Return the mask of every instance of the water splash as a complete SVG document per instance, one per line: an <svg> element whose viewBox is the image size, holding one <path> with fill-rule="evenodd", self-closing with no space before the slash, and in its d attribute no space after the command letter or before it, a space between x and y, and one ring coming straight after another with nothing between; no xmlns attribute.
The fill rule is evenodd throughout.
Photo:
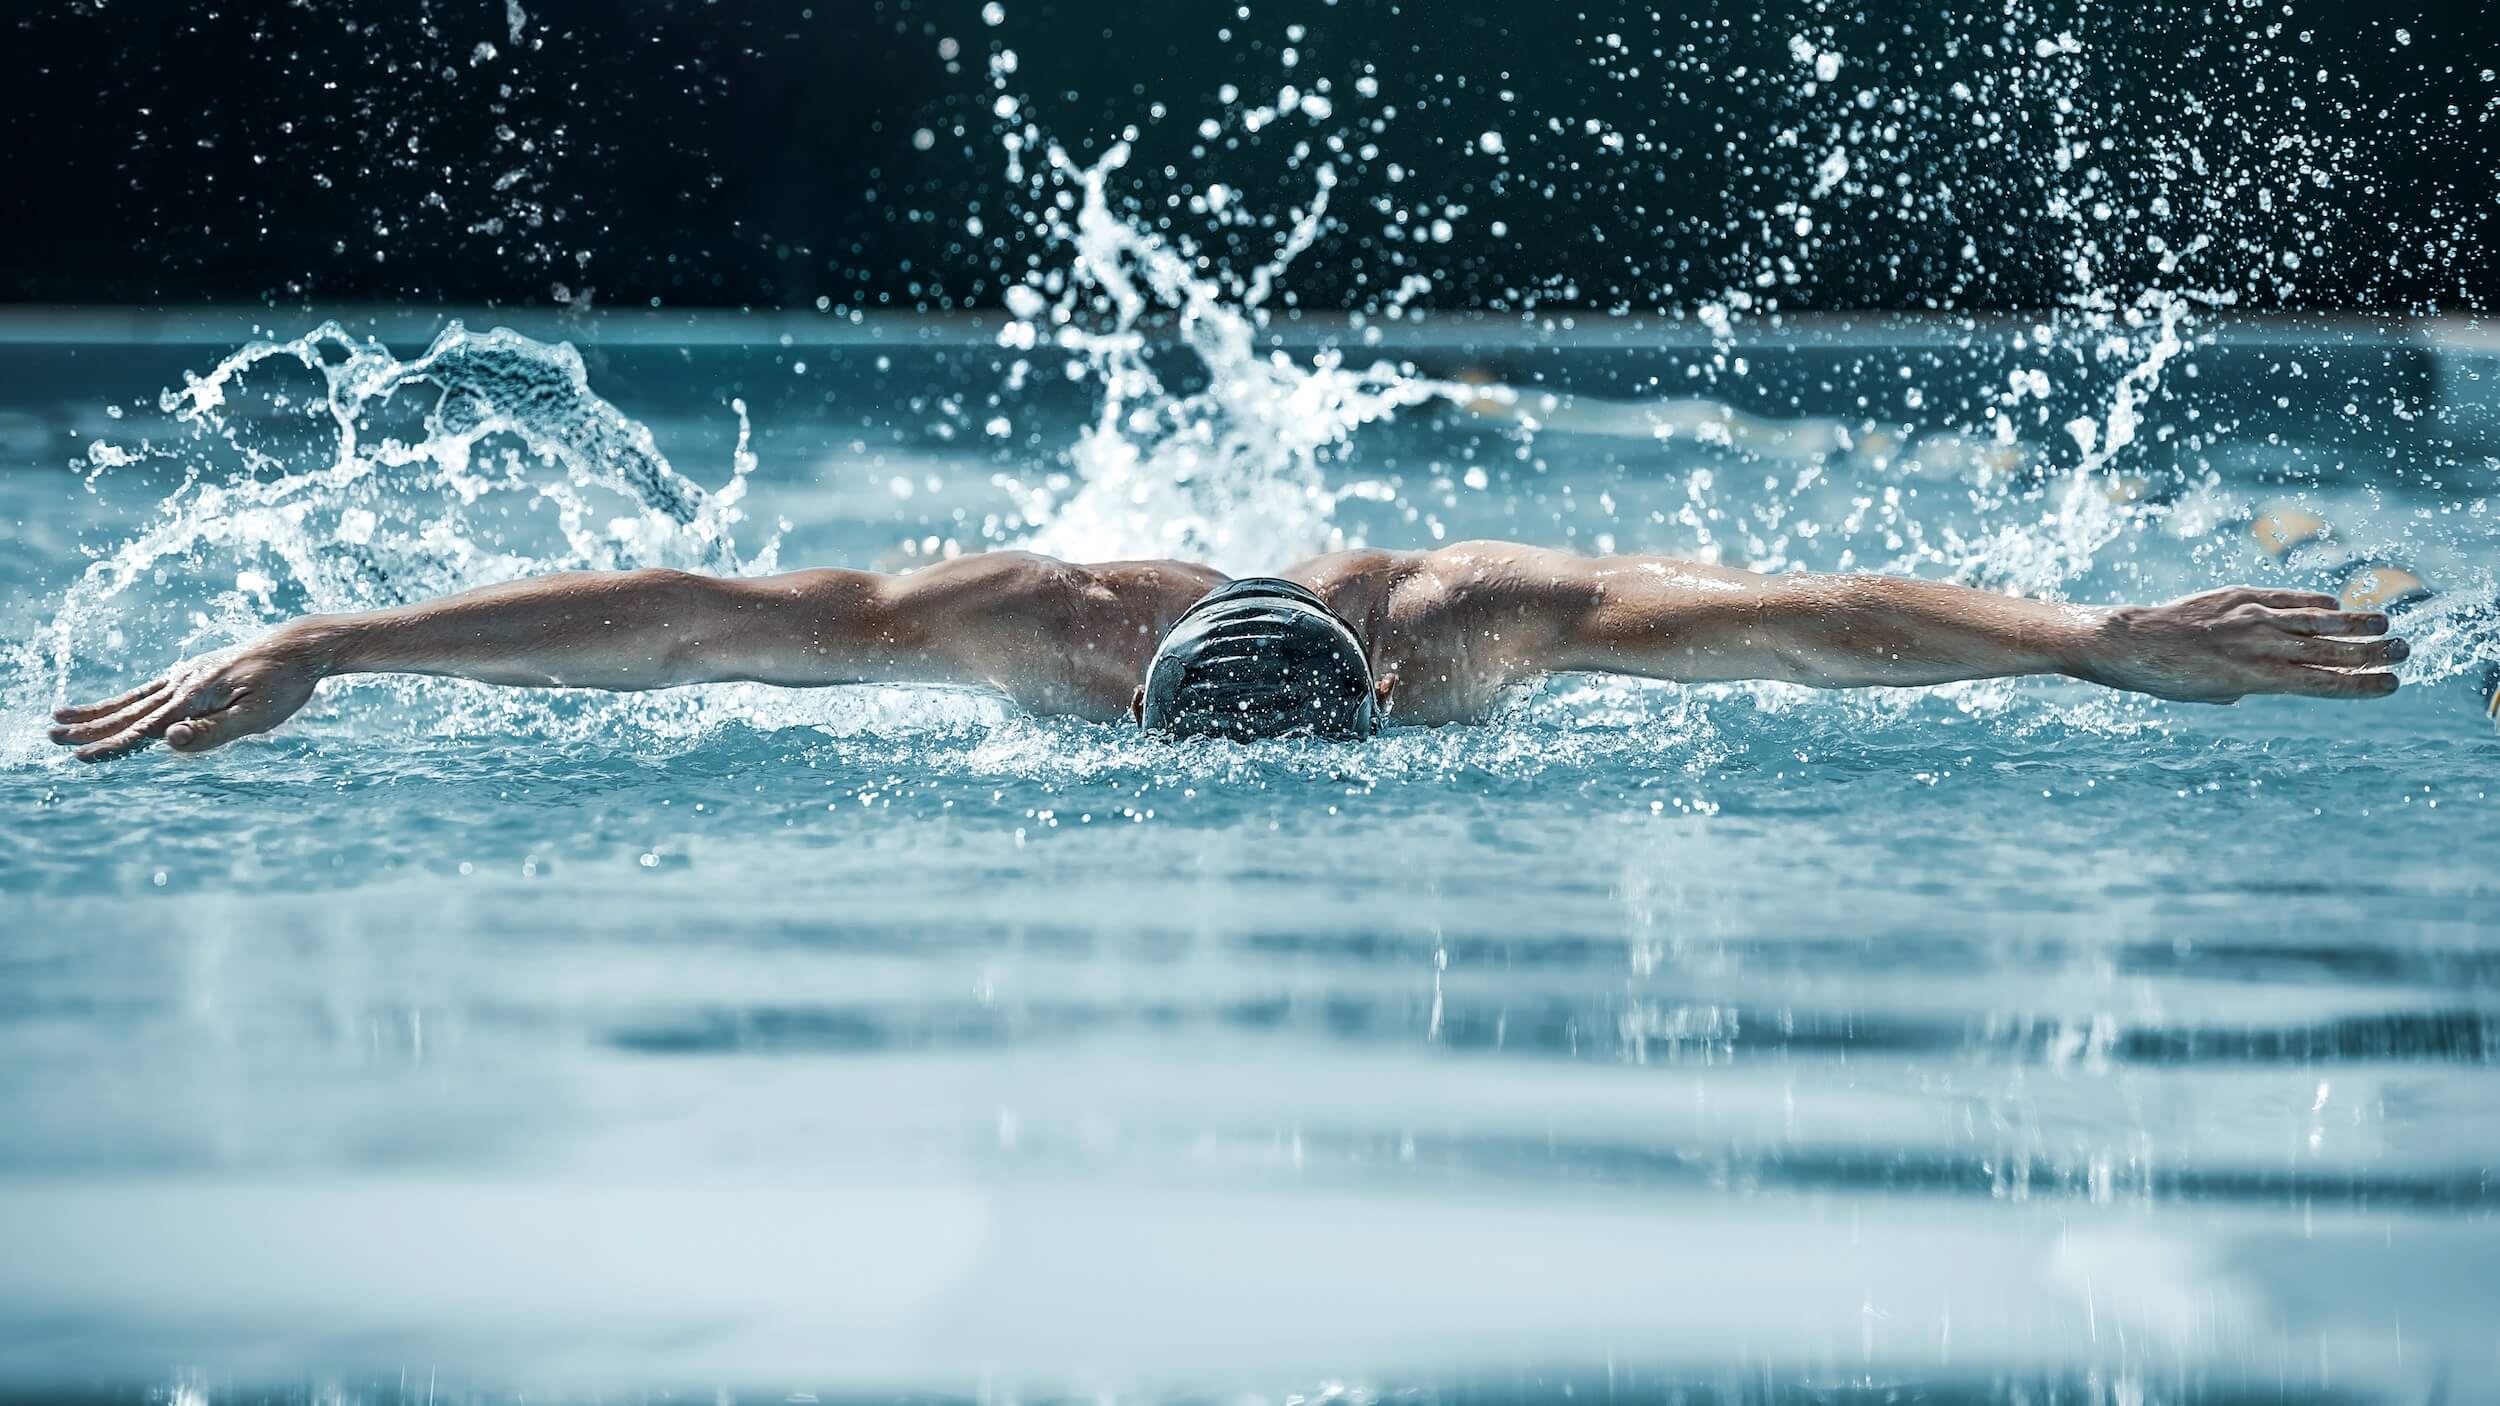
<svg viewBox="0 0 2500 1406"><path fill-rule="evenodd" d="M752 457L744 405L729 479L708 491L674 469L645 428L593 392L577 351L501 329L472 334L455 321L409 361L330 322L292 340L254 342L162 397L161 408L191 430L198 460L140 533L101 554L70 588L50 623L11 651L8 711L21 720L67 697L81 670L213 649L249 638L285 616L376 609L543 571L667 567L736 573L771 569L774 543L742 557L733 538ZM317 375L312 397L265 367ZM42 747L13 728L11 750Z"/></svg>
<svg viewBox="0 0 2500 1406"><path fill-rule="evenodd" d="M646 428L592 392L579 354L570 344L538 342L504 328L471 335L455 320L420 357L402 363L377 341L355 338L331 322L289 342L254 342L160 399L160 408L184 421L223 435L228 397L238 378L271 359L286 358L320 374L326 386L325 409L338 434L328 487L356 481L371 472L429 465L445 487L482 492L498 486L472 473L473 449L491 435L511 435L540 460L560 465L575 488L607 487L629 493L647 513L691 532L636 532L613 526L605 545L588 535L577 511L566 518L566 537L585 559L648 550L685 558L689 565L718 565L734 560L728 535L752 460L741 449L736 474L715 498L674 471ZM363 453L366 422L391 398L414 387L437 394L424 419L425 438L412 446L388 439ZM563 508L580 509L579 500L542 486ZM400 484L423 481L401 473Z"/></svg>
<svg viewBox="0 0 2500 1406"><path fill-rule="evenodd" d="M2190 347L2193 307L2228 302L2225 296L2156 288L2143 291L2123 315L2096 309L2087 330L2071 335L2089 340L2096 363L2120 368L2107 387L2101 413L2076 415L2062 427L2078 451L2076 457L2035 486L1987 485L2007 508L2035 500L2051 504L2049 511L2034 518L2005 521L1972 540L1948 536L1939 557L1955 580L2028 595L2056 596L2096 567L2104 549L2127 532L2147 526L2155 512L2135 501L2127 483L2115 475L2144 427L2146 407L2159 390L2165 369ZM2045 376L2018 371L2010 377L2004 404L1990 410L1995 439L2000 445L2016 444L2014 413L2028 396L2048 397Z"/></svg>
<svg viewBox="0 0 2500 1406"><path fill-rule="evenodd" d="M1234 573L1268 571L1310 553L1353 545L1331 519L1339 494L1327 486L1324 466L1348 447L1358 430L1428 402L1474 394L1384 360L1352 367L1340 349L1323 349L1304 362L1279 349L1259 350L1277 280L1326 225L1335 168L1316 166L1314 196L1290 221L1272 257L1242 277L1189 244L1113 213L1105 183L1131 156L1123 141L1090 166L1081 166L1054 142L1044 148L1049 182L1078 196L1073 221L1047 201L1036 219L1068 257L1064 272L1018 286L1008 300L1018 319L1001 332L1001 345L1020 352L1047 343L1075 356L1075 371L1098 389L1099 408L1065 455L1074 478L1019 490L1025 518L1040 525L1027 545L1077 560L1166 555L1202 561ZM1156 345L1145 324L1169 316L1174 340L1194 359L1203 386L1175 392L1155 367Z"/></svg>

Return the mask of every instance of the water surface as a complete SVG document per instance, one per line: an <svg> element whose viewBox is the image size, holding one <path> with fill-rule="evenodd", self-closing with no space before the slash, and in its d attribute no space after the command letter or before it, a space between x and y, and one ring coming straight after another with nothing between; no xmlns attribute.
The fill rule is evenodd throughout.
<svg viewBox="0 0 2500 1406"><path fill-rule="evenodd" d="M2312 578L2345 556L2400 553L2452 588L2422 619L2407 689L2384 703L2171 707L2050 681L1850 696L1558 678L1478 728L1397 731L1371 745L1159 743L1123 729L1022 717L982 694L894 690L525 697L454 684L333 686L286 731L208 755L78 768L47 751L33 712L332 593L455 583L613 550L760 564L892 564L1043 530L1033 498L1093 413L1076 389L1004 397L998 348L856 337L817 346L588 344L589 383L691 484L728 484L742 402L755 458L735 528L568 539L534 487L456 494L439 459L382 466L385 431L440 448L412 411L374 409L355 480L274 500L268 524L175 543L110 592L81 576L164 524L249 521L158 506L178 482L283 484L338 464L318 385L236 398L225 436L167 417L153 393L214 361L194 346L21 343L0 505L14 662L0 776L0 1127L0 1382L220 1394L297 1381L355 1398L635 1391L1309 1396L1335 1390L1537 1399L1915 1389L1945 1400L2492 1399L2500 1033L2500 743L2474 697L2482 650L2465 607L2490 581L2489 460L2441 434L2290 422L2260 384L2293 353L2224 347L2154 420L2182 427L2187 403L2236 411L2229 434L2148 444L2112 466L2153 490L2107 519L2068 498L2054 424L2008 470L1934 447L1927 465L1515 426L1424 397L1345 426L1345 446L1238 485L1234 570L1301 529L1399 547L1481 533L1756 561L2030 574L2083 601ZM1521 337L1412 350L1428 379L1472 365L1626 397L1692 347L1559 349ZM1765 345L1731 396L1767 414L1846 413L1827 369L1935 357L1865 334L1837 348ZM2286 565L2259 552L2237 518L2287 496L2336 520L2338 552ZM465 471L562 486L565 467L492 430ZM580 500L649 519L650 498L574 480Z"/></svg>

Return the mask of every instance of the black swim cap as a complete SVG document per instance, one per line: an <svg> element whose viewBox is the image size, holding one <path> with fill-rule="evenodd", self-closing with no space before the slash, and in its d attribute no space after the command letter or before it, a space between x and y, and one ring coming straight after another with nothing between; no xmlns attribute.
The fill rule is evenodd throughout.
<svg viewBox="0 0 2500 1406"><path fill-rule="evenodd" d="M1298 733L1347 740L1370 735L1378 726L1376 700L1366 652L1352 629L1311 590L1282 579L1257 577L1227 582L1193 604L1165 635L1146 673L1142 719L1146 727L1176 735L1217 735L1240 741Z"/></svg>

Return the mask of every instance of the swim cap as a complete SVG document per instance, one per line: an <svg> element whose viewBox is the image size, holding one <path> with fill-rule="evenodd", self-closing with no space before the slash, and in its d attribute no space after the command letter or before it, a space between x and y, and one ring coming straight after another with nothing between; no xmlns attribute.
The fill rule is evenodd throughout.
<svg viewBox="0 0 2500 1406"><path fill-rule="evenodd" d="M1346 740L1371 735L1379 723L1370 669L1363 646L1351 628L1308 588L1278 578L1252 577L1227 582L1193 604L1168 631L1147 669L1141 720L1146 727L1176 735L1218 735L1240 741L1297 733Z"/></svg>

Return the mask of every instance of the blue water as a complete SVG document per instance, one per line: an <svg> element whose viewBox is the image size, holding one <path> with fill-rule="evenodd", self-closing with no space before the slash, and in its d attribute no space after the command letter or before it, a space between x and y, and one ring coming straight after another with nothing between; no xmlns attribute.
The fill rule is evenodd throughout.
<svg viewBox="0 0 2500 1406"><path fill-rule="evenodd" d="M1122 729L1023 717L981 694L888 690L522 698L458 684L336 686L285 731L206 756L76 767L41 744L38 711L298 603L278 530L195 544L155 562L56 659L19 656L0 755L0 1389L477 1398L634 1393L1526 1397L2029 1400L2499 1400L2500 1240L2489 1168L2500 1139L2500 740L2474 694L2485 649L2468 622L2499 542L2472 363L2278 330L2205 347L2121 460L2147 496L2048 583L2083 601L2318 578L2344 558L2397 555L2451 589L2420 616L2408 688L2386 702L2184 708L2042 682L1861 695L1555 679L1480 728L1396 731L1372 744L1161 745ZM2077 449L2047 416L2011 469L1935 448L1924 466L1519 426L1428 403L1362 428L1317 464L1330 532L1390 547L1479 534L1814 566L1912 564L2011 581L2078 520L2058 486ZM1014 398L987 338L898 330L788 346L729 322L678 338L582 330L589 382L694 482L727 481L742 402L754 430L738 562L777 529L781 564L908 564L929 538L973 548L1075 444L1091 402L1048 375ZM155 397L238 342L61 335L0 347L6 635L54 631L90 560L147 532L181 479L272 482L323 463L304 391L238 408L234 441L168 419ZM1915 327L1766 338L1718 393L1767 415L1838 414L1911 363L1939 404L2000 369ZM1653 397L1711 349L1510 328L1393 348L1436 376L1487 366L1517 384ZM536 499L485 495L453 511L384 477L362 489L384 524L456 524L463 550L398 563L480 579L563 555ZM2266 557L2233 515L2282 498L2319 510L2341 540L2289 565ZM2356 412L2276 394L2291 362L2333 369Z"/></svg>

